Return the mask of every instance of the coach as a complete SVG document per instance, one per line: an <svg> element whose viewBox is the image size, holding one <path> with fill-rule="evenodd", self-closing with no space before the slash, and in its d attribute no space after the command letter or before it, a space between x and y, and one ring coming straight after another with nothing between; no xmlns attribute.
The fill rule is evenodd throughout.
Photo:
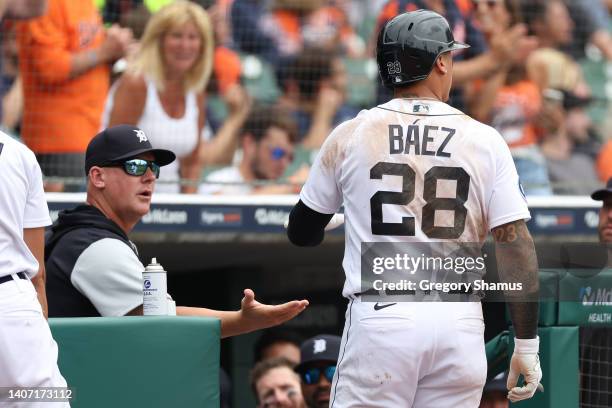
<svg viewBox="0 0 612 408"><path fill-rule="evenodd" d="M85 170L88 177L86 203L61 213L47 236L45 248L46 252L47 284L50 317L143 315L142 273L145 269L138 257L137 249L127 235L144 215L148 213L156 181L163 166L172 162L176 157L171 151L153 148L143 130L129 125L120 125L102 131L91 140L86 151ZM225 337L244 333L279 324L296 316L307 306L308 301L294 301L274 306L261 304L254 299L254 293L249 289L245 289L240 311L221 311L190 307L177 307L177 315L218 317L221 321L221 336Z"/></svg>

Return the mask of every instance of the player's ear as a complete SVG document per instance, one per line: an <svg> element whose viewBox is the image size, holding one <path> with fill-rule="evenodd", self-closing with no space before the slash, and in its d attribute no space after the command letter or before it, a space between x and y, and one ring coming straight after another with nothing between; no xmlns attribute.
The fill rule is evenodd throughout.
<svg viewBox="0 0 612 408"><path fill-rule="evenodd" d="M444 53L440 55L439 55L437 59L436 60L436 67L439 71L440 73L445 74L443 75L448 74L449 70L449 61L446 55L450 53Z"/></svg>
<svg viewBox="0 0 612 408"><path fill-rule="evenodd" d="M89 171L88 177L91 184L98 188L102 188L105 187L106 179L106 175L103 169L97 166L93 166Z"/></svg>

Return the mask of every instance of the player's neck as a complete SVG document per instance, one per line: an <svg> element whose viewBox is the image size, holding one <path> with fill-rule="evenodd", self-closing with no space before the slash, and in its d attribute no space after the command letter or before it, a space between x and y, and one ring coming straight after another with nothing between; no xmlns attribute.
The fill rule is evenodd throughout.
<svg viewBox="0 0 612 408"><path fill-rule="evenodd" d="M119 215L107 201L101 197L96 195L92 195L88 194L86 200L86 204L97 208L101 212L109 219L116 223L126 234L129 234L134 227L139 221L140 217L137 217L137 219L127 219Z"/></svg>
<svg viewBox="0 0 612 408"><path fill-rule="evenodd" d="M394 94L394 98L401 98L424 99L429 99L434 100L441 101L441 98L434 92L428 88L416 85L412 87L406 88L395 89Z"/></svg>

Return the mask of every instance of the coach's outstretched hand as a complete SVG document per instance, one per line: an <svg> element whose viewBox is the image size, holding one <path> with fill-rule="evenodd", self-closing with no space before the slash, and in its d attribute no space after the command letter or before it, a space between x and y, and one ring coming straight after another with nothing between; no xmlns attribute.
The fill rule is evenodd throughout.
<svg viewBox="0 0 612 408"><path fill-rule="evenodd" d="M310 303L306 300L296 300L277 305L271 305L263 304L256 300L254 292L250 289L245 289L243 298L241 302L240 316L240 320L244 326L248 331L252 331L262 329L281 324L293 318L303 311Z"/></svg>
<svg viewBox="0 0 612 408"><path fill-rule="evenodd" d="M212 317L220 319L221 323L221 337L223 338L238 335L281 324L293 318L303 311L310 303L306 300L296 300L278 305L269 305L263 304L255 300L255 293L250 289L245 289L243 298L241 302L241 309L237 311L222 311L211 309L197 307L177 306L176 309L177 315L186 316L195 316Z"/></svg>

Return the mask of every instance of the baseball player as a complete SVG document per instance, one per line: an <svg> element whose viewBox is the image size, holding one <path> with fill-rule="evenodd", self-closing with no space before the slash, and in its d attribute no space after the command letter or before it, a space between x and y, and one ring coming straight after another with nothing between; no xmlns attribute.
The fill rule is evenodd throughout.
<svg viewBox="0 0 612 408"><path fill-rule="evenodd" d="M346 276L343 293L349 300L339 359L332 386L330 407L478 407L487 371L483 337L484 327L480 302L422 302L376 303L361 301L361 244L365 242L402 243L450 242L483 242L490 230L495 238L498 267L504 282L521 282L524 290L509 306L516 335L508 382L509 400L516 401L533 397L542 375L538 358L539 341L537 331L538 304L525 296L538 294L537 263L533 242L525 224L530 215L508 147L498 132L446 104L452 84L453 64L451 51L469 47L454 40L447 21L436 12L420 10L396 16L382 28L377 42L377 61L382 82L394 91L394 99L373 109L362 111L357 117L338 126L329 136L321 149L289 219L288 236L295 245L316 246L324 239L324 228L340 207L344 206L346 244L343 266ZM518 384L518 374L525 376L525 386Z"/></svg>
<svg viewBox="0 0 612 408"><path fill-rule="evenodd" d="M41 171L34 155L28 148L0 131L0 204L2 216L0 220L0 388L7 387L0 391L0 407L68 407L68 402L52 402L32 401L21 403L10 390L16 387L66 387L66 382L60 373L57 364L58 348L52 337L46 318L45 276L43 251L44 245L44 227L51 224L48 208L44 196Z"/></svg>

